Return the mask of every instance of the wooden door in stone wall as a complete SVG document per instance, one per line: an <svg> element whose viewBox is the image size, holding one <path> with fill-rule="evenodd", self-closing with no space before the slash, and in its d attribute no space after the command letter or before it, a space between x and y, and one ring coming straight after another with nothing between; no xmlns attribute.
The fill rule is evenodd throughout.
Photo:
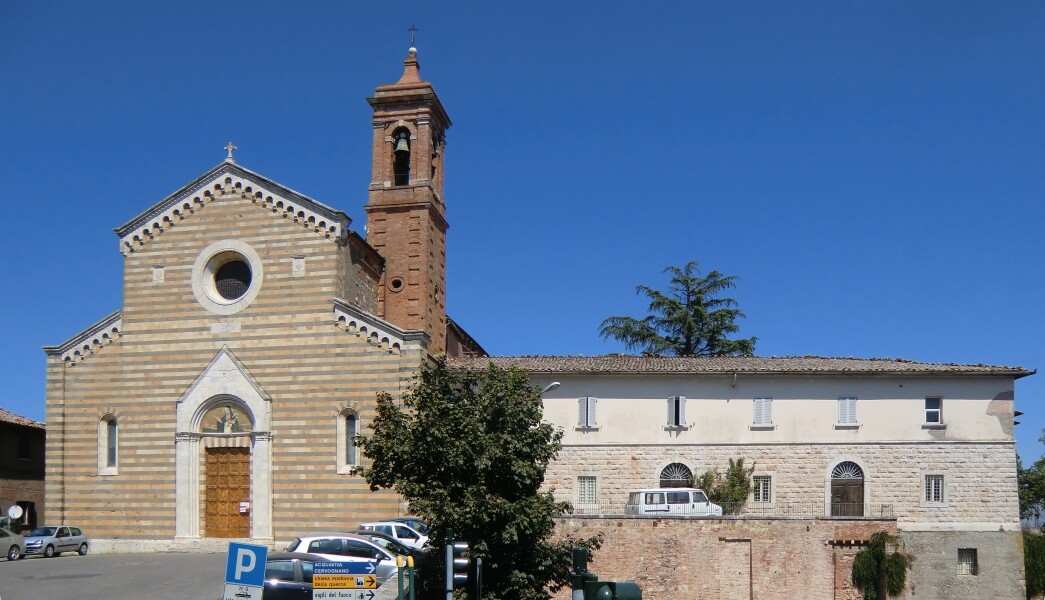
<svg viewBox="0 0 1045 600"><path fill-rule="evenodd" d="M250 501L250 453L248 448L223 448L206 448L205 537L226 538L248 538L250 534L250 513L240 511L240 503Z"/></svg>

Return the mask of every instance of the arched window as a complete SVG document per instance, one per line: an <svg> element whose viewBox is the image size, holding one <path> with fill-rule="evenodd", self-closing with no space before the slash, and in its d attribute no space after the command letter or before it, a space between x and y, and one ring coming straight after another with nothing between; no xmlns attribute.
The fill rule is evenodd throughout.
<svg viewBox="0 0 1045 600"><path fill-rule="evenodd" d="M660 475L660 487L666 488L681 487L690 487L693 482L693 476L691 471L686 465L679 463L671 463L664 468Z"/></svg>
<svg viewBox="0 0 1045 600"><path fill-rule="evenodd" d="M400 186L409 184L410 174L410 132L406 129L400 128L393 133L392 140L393 157L392 155L394 185Z"/></svg>
<svg viewBox="0 0 1045 600"><path fill-rule="evenodd" d="M353 467L359 464L359 450L354 444L354 439L359 433L359 421L357 413L351 409L345 409L338 415L337 434L337 473L348 474Z"/></svg>
<svg viewBox="0 0 1045 600"><path fill-rule="evenodd" d="M98 469L99 475L116 475L118 466L118 420L113 414L106 414L99 420L98 435Z"/></svg>

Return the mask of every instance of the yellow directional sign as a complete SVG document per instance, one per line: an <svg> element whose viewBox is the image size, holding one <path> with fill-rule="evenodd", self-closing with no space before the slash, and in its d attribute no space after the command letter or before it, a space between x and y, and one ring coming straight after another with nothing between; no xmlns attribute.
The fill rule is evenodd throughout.
<svg viewBox="0 0 1045 600"><path fill-rule="evenodd" d="M376 575L334 574L313 574L313 589L376 589L378 581Z"/></svg>

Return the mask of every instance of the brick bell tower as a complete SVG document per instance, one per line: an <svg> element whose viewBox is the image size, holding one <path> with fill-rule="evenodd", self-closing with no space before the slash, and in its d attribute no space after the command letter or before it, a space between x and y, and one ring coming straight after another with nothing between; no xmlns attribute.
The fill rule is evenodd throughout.
<svg viewBox="0 0 1045 600"><path fill-rule="evenodd" d="M396 83L379 86L368 100L373 110L373 138L372 175L367 206L367 242L386 259L379 292L379 316L401 328L424 330L432 338L428 349L431 354L445 353L447 323L445 297L446 269L445 240L448 227L443 196L443 159L445 147L445 131L452 125L431 84L420 79L416 48L410 47L402 76Z"/></svg>

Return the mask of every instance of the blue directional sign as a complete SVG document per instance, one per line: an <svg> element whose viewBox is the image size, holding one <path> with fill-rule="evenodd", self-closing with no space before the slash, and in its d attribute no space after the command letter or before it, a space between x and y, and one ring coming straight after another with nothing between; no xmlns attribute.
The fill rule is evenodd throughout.
<svg viewBox="0 0 1045 600"><path fill-rule="evenodd" d="M264 579L268 549L264 546L252 545L230 542L228 552L225 582L231 584L260 587L264 585Z"/></svg>
<svg viewBox="0 0 1045 600"><path fill-rule="evenodd" d="M313 567L315 575L357 575L374 574L376 571L376 562L372 561L326 561L324 562L315 562Z"/></svg>

